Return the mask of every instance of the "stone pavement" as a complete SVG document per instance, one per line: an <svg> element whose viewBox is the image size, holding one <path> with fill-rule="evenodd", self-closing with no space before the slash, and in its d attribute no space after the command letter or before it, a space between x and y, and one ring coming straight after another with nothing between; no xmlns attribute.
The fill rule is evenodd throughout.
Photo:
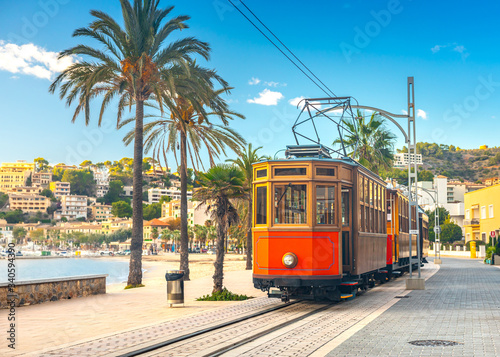
<svg viewBox="0 0 500 357"><path fill-rule="evenodd" d="M372 322L330 352L326 356L478 356L487 357L500 356L500 269L493 266L487 266L478 260L443 258L443 263L439 271L426 282L426 291L412 291ZM457 346L435 347L426 347L414 346L408 342L416 340L443 340L459 342Z"/></svg>

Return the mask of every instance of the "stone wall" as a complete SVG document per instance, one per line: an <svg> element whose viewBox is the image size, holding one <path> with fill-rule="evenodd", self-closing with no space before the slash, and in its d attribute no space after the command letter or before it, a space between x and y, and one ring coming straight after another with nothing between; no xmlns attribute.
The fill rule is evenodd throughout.
<svg viewBox="0 0 500 357"><path fill-rule="evenodd" d="M10 307L9 302L14 296L15 306L20 306L37 304L49 301L56 301L62 299L68 299L106 293L106 280L107 274L101 275L93 275L69 277L52 279L45 279L15 282L14 292L8 293L8 283L0 283L0 308L4 309Z"/></svg>

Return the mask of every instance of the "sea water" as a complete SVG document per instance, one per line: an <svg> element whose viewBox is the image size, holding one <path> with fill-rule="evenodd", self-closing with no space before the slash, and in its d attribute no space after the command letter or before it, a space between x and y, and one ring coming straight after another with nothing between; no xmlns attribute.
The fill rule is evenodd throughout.
<svg viewBox="0 0 500 357"><path fill-rule="evenodd" d="M114 261L110 259L68 258L53 258L45 259L15 259L15 265L16 281L57 278L84 275L105 274L109 275L106 280L107 284L121 283L127 280L129 268L129 263L126 261ZM8 267L7 269L8 260L0 259L0 283L7 282Z"/></svg>

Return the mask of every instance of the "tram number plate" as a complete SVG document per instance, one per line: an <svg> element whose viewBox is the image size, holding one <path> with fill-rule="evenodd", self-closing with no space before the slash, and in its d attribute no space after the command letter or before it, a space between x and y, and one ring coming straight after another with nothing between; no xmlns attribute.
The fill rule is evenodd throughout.
<svg viewBox="0 0 500 357"><path fill-rule="evenodd" d="M416 235L420 232L417 230L410 230L409 234L414 234Z"/></svg>

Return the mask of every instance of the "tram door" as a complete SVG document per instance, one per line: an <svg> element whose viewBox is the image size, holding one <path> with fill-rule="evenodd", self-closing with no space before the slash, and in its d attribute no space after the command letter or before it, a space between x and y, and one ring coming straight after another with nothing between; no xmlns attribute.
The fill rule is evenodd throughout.
<svg viewBox="0 0 500 357"><path fill-rule="evenodd" d="M352 188L343 186L341 190L342 230L342 251L343 271L344 273L351 272L352 266Z"/></svg>

